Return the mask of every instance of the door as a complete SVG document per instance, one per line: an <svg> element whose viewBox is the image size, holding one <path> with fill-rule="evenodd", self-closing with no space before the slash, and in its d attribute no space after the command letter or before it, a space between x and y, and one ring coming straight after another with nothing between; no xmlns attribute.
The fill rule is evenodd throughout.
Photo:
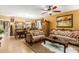
<svg viewBox="0 0 79 59"><path fill-rule="evenodd" d="M14 26L10 25L10 36L13 36L13 27Z"/></svg>

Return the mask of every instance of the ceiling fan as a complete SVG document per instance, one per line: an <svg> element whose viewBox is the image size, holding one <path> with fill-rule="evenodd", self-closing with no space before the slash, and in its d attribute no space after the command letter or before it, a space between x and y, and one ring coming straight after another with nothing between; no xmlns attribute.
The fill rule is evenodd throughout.
<svg viewBox="0 0 79 59"><path fill-rule="evenodd" d="M59 7L56 6L50 5L46 8L42 9L43 11L42 15L43 14L50 12L52 12L48 14L51 15L52 15L53 12L61 12L61 11L56 9Z"/></svg>

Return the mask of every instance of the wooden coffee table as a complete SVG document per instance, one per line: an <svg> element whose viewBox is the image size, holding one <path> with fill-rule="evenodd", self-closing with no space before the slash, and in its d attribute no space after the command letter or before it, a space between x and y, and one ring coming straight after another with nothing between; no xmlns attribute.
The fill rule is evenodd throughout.
<svg viewBox="0 0 79 59"><path fill-rule="evenodd" d="M66 49L68 46L68 42L61 42L55 41L48 37L46 37L45 41L44 39L44 44L46 44L46 41L49 41L53 43L57 43L63 45L64 47L64 53L66 53Z"/></svg>

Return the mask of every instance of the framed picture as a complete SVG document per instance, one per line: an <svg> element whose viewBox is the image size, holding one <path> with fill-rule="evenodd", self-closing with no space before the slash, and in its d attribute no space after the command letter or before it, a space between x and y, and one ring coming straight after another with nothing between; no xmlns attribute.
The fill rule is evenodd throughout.
<svg viewBox="0 0 79 59"><path fill-rule="evenodd" d="M69 14L69 15L58 16L57 19L57 27L62 28L72 28L73 26L73 14Z"/></svg>

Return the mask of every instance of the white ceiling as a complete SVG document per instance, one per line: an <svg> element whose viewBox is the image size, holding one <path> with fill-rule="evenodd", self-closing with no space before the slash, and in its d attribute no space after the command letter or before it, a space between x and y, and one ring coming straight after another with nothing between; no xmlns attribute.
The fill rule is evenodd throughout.
<svg viewBox="0 0 79 59"><path fill-rule="evenodd" d="M0 15L13 16L19 16L29 18L36 18L36 19L41 17L42 15L41 16L42 10L40 9L42 9L46 6L44 5L0 5ZM78 9L79 9L79 5L61 5L63 6L58 6L58 9L62 11L62 12L67 11ZM44 16L48 15L46 14L44 15L42 16ZM53 14L55 14L54 12Z"/></svg>

